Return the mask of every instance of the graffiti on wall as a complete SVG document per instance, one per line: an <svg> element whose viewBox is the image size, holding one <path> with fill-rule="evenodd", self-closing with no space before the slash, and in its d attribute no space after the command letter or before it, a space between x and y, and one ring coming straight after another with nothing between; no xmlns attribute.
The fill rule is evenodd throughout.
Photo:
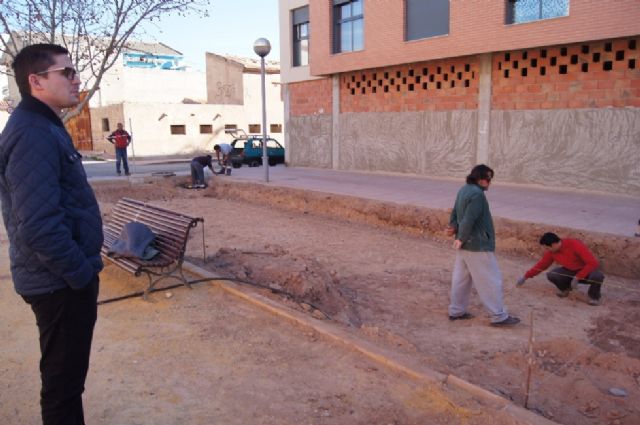
<svg viewBox="0 0 640 425"><path fill-rule="evenodd" d="M236 90L236 85L233 83L229 83L217 82L216 87L216 97L219 98L230 98L234 97Z"/></svg>

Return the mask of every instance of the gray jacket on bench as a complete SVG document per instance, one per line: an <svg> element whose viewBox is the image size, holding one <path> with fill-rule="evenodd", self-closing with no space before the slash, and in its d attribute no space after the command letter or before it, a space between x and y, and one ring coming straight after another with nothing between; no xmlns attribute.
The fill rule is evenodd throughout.
<svg viewBox="0 0 640 425"><path fill-rule="evenodd" d="M16 291L21 295L37 295L68 287L75 289L84 288L103 267L100 251L103 240L101 215L93 190L89 185L81 161L81 155L75 150L71 139L59 117L45 104L30 96L26 96L11 115L0 137L0 200L2 204L2 214L9 239L9 251L12 275Z"/></svg>

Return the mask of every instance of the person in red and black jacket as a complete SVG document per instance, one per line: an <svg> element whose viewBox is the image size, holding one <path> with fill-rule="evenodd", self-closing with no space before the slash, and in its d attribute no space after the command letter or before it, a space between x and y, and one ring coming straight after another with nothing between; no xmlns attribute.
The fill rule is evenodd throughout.
<svg viewBox="0 0 640 425"><path fill-rule="evenodd" d="M117 130L110 134L107 138L111 143L115 145L116 157L116 166L117 174L121 176L121 161L124 168L125 175L130 176L127 157L127 147L131 141L131 137L129 133L123 129L122 123L117 123Z"/></svg>
<svg viewBox="0 0 640 425"><path fill-rule="evenodd" d="M547 279L557 287L559 297L566 297L572 289L576 288L578 283L591 285L588 290L589 305L599 305L601 297L601 287L605 277L599 269L599 262L582 241L575 239L560 239L556 234L548 232L541 237L539 243L547 249L542 259L523 275L517 282L517 286L523 285L526 280L535 276L545 270L555 262L562 266L554 269L547 274Z"/></svg>

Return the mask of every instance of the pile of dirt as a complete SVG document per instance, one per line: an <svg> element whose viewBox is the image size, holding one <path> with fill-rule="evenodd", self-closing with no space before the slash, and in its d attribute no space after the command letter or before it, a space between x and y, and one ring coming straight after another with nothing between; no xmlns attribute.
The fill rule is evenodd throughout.
<svg viewBox="0 0 640 425"><path fill-rule="evenodd" d="M336 271L329 271L319 262L312 258L292 254L280 246L268 244L258 251L244 251L236 249L221 248L214 256L207 258L206 267L219 275L240 282L262 287L287 296L317 317L331 319L352 326L360 327L361 321L353 307L353 296L349 296L338 280Z"/></svg>

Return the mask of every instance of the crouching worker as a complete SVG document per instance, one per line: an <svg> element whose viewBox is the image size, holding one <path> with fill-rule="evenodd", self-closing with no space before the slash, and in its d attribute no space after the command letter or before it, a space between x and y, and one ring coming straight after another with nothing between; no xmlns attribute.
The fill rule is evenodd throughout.
<svg viewBox="0 0 640 425"><path fill-rule="evenodd" d="M517 286L523 285L527 279L534 277L545 270L555 262L562 266L554 269L547 274L547 279L558 288L557 296L564 298L568 296L571 290L577 288L577 283L590 285L588 290L589 304L595 306L599 305L601 301L601 287L605 277L599 269L599 263L592 253L579 239L560 239L556 234L549 232L541 236L539 243L547 250L540 261L536 264L517 281Z"/></svg>
<svg viewBox="0 0 640 425"><path fill-rule="evenodd" d="M193 158L190 165L191 169L192 185L193 188L204 188L206 187L204 175L204 167L208 167L211 171L211 172L215 174L213 168L211 155L206 155Z"/></svg>

